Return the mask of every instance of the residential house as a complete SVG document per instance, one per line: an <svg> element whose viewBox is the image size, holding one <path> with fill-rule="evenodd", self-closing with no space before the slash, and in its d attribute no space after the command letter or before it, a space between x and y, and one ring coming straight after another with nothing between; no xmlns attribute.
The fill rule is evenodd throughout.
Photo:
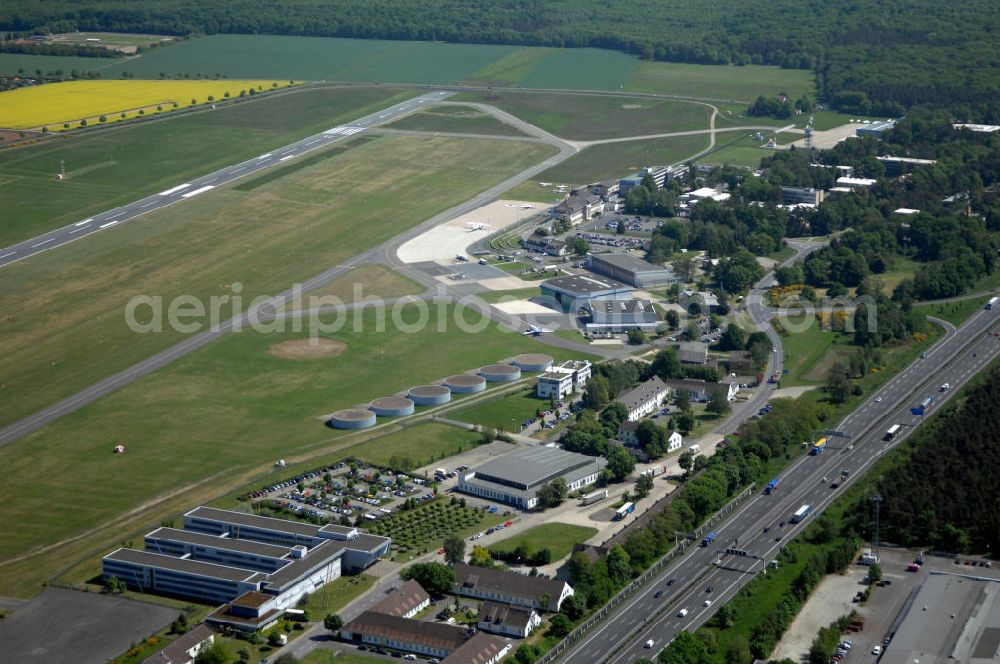
<svg viewBox="0 0 1000 664"><path fill-rule="evenodd" d="M453 564L456 578L454 594L496 602L528 607L542 611L558 611L563 601L573 595L573 589L564 581L537 576L533 577L508 571L471 566L460 563Z"/></svg>
<svg viewBox="0 0 1000 664"><path fill-rule="evenodd" d="M392 592L384 599L371 608L370 611L406 618L411 618L430 605L431 599L429 595L417 581L409 580Z"/></svg>
<svg viewBox="0 0 1000 664"><path fill-rule="evenodd" d="M628 421L636 421L650 414L659 408L669 393L669 388L659 377L655 376L633 389L625 392L618 397L617 401L623 403L628 411Z"/></svg>
<svg viewBox="0 0 1000 664"><path fill-rule="evenodd" d="M529 607L519 607L485 600L479 608L477 626L479 630L520 638L525 638L542 622L539 614L533 609Z"/></svg>
<svg viewBox="0 0 1000 664"><path fill-rule="evenodd" d="M150 664L192 664L201 651L211 646L214 642L214 632L204 624L200 624L184 634L160 651L144 661Z"/></svg>

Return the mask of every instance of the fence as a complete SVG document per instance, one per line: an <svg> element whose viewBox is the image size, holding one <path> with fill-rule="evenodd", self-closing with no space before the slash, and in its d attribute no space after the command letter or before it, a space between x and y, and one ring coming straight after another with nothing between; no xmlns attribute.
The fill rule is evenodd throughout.
<svg viewBox="0 0 1000 664"><path fill-rule="evenodd" d="M550 650L537 660L535 664L548 664L554 661L595 625L608 616L610 612L621 604L660 572L677 557L685 552L692 542L697 543L700 537L754 493L756 485L751 485L703 523L684 540L656 561L638 577L633 580L607 602L573 630ZM654 616L647 616L633 632L643 629Z"/></svg>

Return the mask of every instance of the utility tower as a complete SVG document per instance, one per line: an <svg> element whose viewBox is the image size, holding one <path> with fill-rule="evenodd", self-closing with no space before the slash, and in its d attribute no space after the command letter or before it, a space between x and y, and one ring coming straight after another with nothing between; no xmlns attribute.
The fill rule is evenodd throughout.
<svg viewBox="0 0 1000 664"><path fill-rule="evenodd" d="M883 500L882 496L877 493L870 499L874 506L875 518L873 543L873 554L877 557L879 541L880 513L880 505Z"/></svg>
<svg viewBox="0 0 1000 664"><path fill-rule="evenodd" d="M810 116L807 124L804 130L805 136L805 148L810 151L814 149L813 140L813 116Z"/></svg>

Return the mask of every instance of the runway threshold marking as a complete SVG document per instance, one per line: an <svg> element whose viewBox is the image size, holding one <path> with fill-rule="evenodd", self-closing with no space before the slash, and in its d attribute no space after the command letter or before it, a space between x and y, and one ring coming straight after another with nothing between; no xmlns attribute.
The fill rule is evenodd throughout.
<svg viewBox="0 0 1000 664"><path fill-rule="evenodd" d="M197 189L186 193L181 196L184 198L190 198L210 190L214 188L214 185L206 185Z"/></svg>
<svg viewBox="0 0 1000 664"><path fill-rule="evenodd" d="M102 229L121 223L124 220L116 220L100 225L99 228Z"/></svg>
<svg viewBox="0 0 1000 664"><path fill-rule="evenodd" d="M43 245L53 241L56 238L52 237L38 243L31 245L31 248L35 248Z"/></svg>
<svg viewBox="0 0 1000 664"><path fill-rule="evenodd" d="M190 187L190 183L186 183L174 187L159 193L158 195L163 196L167 196L182 190L186 188Z"/></svg>

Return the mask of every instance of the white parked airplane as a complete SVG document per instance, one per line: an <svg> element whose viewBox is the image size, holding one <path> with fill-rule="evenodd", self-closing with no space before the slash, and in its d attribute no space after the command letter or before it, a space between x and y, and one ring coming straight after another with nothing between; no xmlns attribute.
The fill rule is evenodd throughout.
<svg viewBox="0 0 1000 664"><path fill-rule="evenodd" d="M470 222L466 224L466 225L469 232L473 232L483 230L490 228L489 224L478 222Z"/></svg>
<svg viewBox="0 0 1000 664"><path fill-rule="evenodd" d="M552 183L548 182L539 182L539 186L544 188L551 187L552 185Z"/></svg>
<svg viewBox="0 0 1000 664"><path fill-rule="evenodd" d="M521 209L534 209L535 207L534 205L525 203L527 204L521 204Z"/></svg>
<svg viewBox="0 0 1000 664"><path fill-rule="evenodd" d="M522 334L528 336L538 336L544 333L552 333L553 330L546 328L533 325L529 324L529 329Z"/></svg>

